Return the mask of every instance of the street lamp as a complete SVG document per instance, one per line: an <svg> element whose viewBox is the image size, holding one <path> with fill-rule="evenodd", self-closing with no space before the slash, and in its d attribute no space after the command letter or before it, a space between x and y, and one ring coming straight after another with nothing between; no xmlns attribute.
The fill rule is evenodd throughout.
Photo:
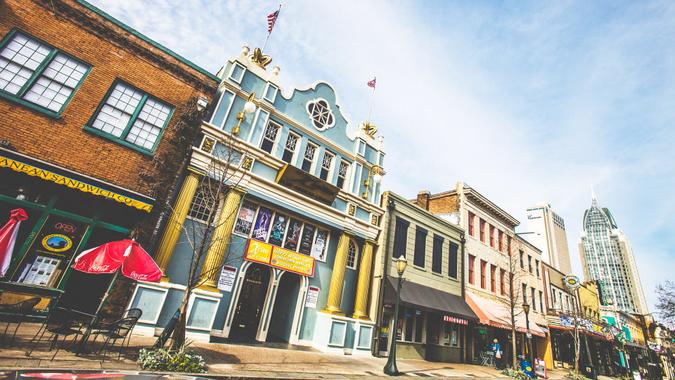
<svg viewBox="0 0 675 380"><path fill-rule="evenodd" d="M249 96L243 107L242 111L239 112L235 115L238 121L236 125L232 130L232 135L238 136L240 132L240 126L242 122L246 119L246 114L254 113L257 107L255 103L255 92L252 92Z"/></svg>
<svg viewBox="0 0 675 380"><path fill-rule="evenodd" d="M527 300L525 300L522 305L522 308L525 313L526 323L526 327L527 347L530 361L530 365L534 367L534 359L532 350L531 337L532 336L530 331L529 318L530 305L527 302Z"/></svg>
<svg viewBox="0 0 675 380"><path fill-rule="evenodd" d="M384 373L391 376L395 376L399 375L396 363L396 350L397 324L399 316L400 293L402 280L402 276L406 268L407 264L406 258L402 255L397 259L393 259L398 273L398 279L396 295L396 300L394 313L391 343L387 362L384 368Z"/></svg>

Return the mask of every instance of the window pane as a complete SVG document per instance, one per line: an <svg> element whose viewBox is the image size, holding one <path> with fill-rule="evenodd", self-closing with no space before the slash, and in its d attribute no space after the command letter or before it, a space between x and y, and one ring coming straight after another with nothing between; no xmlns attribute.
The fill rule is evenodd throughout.
<svg viewBox="0 0 675 380"><path fill-rule="evenodd" d="M269 243L274 245L281 246L283 241L284 235L286 230L286 226L288 222L288 217L284 215L277 214L272 225L272 229L269 238Z"/></svg>
<svg viewBox="0 0 675 380"><path fill-rule="evenodd" d="M414 257L414 265L420 267L425 268L425 257L426 239L427 231L421 228L422 227L417 227L416 231L416 235Z"/></svg>
<svg viewBox="0 0 675 380"><path fill-rule="evenodd" d="M152 99L148 99L141 110L137 118L132 126L126 139L128 141L146 149L151 149L153 148L166 121L172 109L164 104Z"/></svg>
<svg viewBox="0 0 675 380"><path fill-rule="evenodd" d="M122 83L117 83L103 106L97 115L91 127L98 129L111 134L117 137L121 136L138 105L142 97L142 93Z"/></svg>
<svg viewBox="0 0 675 380"><path fill-rule="evenodd" d="M318 230L316 236L312 250L311 256L320 261L325 261L326 245L328 237L328 232L323 230Z"/></svg>
<svg viewBox="0 0 675 380"><path fill-rule="evenodd" d="M303 229L302 234L300 241L299 252L303 254L309 255L311 253L312 241L313 243L315 228L311 225L305 224Z"/></svg>
<svg viewBox="0 0 675 380"><path fill-rule="evenodd" d="M442 248L444 239L440 236L435 235L433 241L432 264L432 271L436 273L441 273L442 269Z"/></svg>
<svg viewBox="0 0 675 380"><path fill-rule="evenodd" d="M235 222L234 232L247 236L250 234L253 226L253 221L256 211L257 206L253 204L249 203L245 203L240 209L236 223Z"/></svg>
<svg viewBox="0 0 675 380"><path fill-rule="evenodd" d="M252 237L257 240L263 241L267 241L267 236L271 222L272 216L272 210L262 207L260 207L257 218L256 219L256 223L254 228Z"/></svg>
<svg viewBox="0 0 675 380"><path fill-rule="evenodd" d="M51 49L44 45L20 33L16 33L11 39L3 48L0 52L0 89L13 94L17 94L22 87L29 79L40 64L45 60Z"/></svg>
<svg viewBox="0 0 675 380"><path fill-rule="evenodd" d="M295 220L291 220L289 225L285 243L283 248L289 249L295 251L297 248L299 242L302 226L302 222Z"/></svg>
<svg viewBox="0 0 675 380"><path fill-rule="evenodd" d="M59 53L57 54L30 89L24 96L25 99L56 112L60 111L63 106L75 88L82 79L87 70L87 66Z"/></svg>
<svg viewBox="0 0 675 380"><path fill-rule="evenodd" d="M216 204L217 194L206 184L202 184L198 189L193 199L188 215L192 218L204 222L208 222L209 217L212 217L212 212L213 208Z"/></svg>
<svg viewBox="0 0 675 380"><path fill-rule="evenodd" d="M457 278L458 258L458 252L459 246L451 241L449 247L449 255L448 270L448 274L450 277Z"/></svg>

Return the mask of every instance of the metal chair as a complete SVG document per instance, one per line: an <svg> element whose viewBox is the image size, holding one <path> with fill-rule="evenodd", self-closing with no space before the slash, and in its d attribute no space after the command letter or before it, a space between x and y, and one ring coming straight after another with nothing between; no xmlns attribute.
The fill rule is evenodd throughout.
<svg viewBox="0 0 675 380"><path fill-rule="evenodd" d="M11 324L16 324L10 343L11 345L15 340L17 332L20 326L25 319L25 317L29 315L41 300L41 297L33 297L14 304L6 305L0 305L0 322L5 322L6 326L1 340L3 343Z"/></svg>
<svg viewBox="0 0 675 380"><path fill-rule="evenodd" d="M74 335L71 344L74 344L82 333L80 329L76 327L77 323L74 319L73 314L67 309L56 307L49 315L46 321L33 338L32 340L33 344L31 348L26 354L27 356L31 355L35 348L42 340L48 332L50 335L47 341L51 341L49 350L56 348L55 352L51 359L53 361L61 348L58 341L60 337L63 337L61 345L65 344L67 338Z"/></svg>
<svg viewBox="0 0 675 380"><path fill-rule="evenodd" d="M99 352L110 352L115 345L117 341L121 340L120 346L119 346L118 361L121 357L123 349L124 350L128 347L131 337L131 333L138 320L138 317L125 317L111 324L108 329L95 332L96 336L101 335L106 338Z"/></svg>

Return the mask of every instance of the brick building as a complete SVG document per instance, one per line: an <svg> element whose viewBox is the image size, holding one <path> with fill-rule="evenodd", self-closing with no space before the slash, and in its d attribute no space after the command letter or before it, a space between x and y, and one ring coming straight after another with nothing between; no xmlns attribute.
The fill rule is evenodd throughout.
<svg viewBox="0 0 675 380"><path fill-rule="evenodd" d="M70 263L78 252L105 242L125 237L135 228L142 242L149 243L166 197L170 193L203 114L217 88L218 78L84 1L74 0L33 1L9 0L0 3L0 150L0 214L4 222L12 209L23 208L29 217L20 226L11 264L3 280L18 289L26 285L36 285L49 295L65 291L64 301L79 302L82 309L90 309L97 304L97 297L106 285L105 279L92 279L69 270Z"/></svg>

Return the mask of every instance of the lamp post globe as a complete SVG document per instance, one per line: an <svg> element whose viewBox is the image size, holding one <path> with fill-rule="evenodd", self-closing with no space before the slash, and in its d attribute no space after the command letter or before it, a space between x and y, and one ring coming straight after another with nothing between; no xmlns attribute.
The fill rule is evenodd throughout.
<svg viewBox="0 0 675 380"><path fill-rule="evenodd" d="M398 279L397 286L395 307L391 332L391 339L389 353L387 362L383 370L384 373L391 376L398 376L399 374L396 363L396 349L397 329L397 325L399 313L400 295L402 277L407 265L407 261L403 255L398 258L393 259L398 273Z"/></svg>

